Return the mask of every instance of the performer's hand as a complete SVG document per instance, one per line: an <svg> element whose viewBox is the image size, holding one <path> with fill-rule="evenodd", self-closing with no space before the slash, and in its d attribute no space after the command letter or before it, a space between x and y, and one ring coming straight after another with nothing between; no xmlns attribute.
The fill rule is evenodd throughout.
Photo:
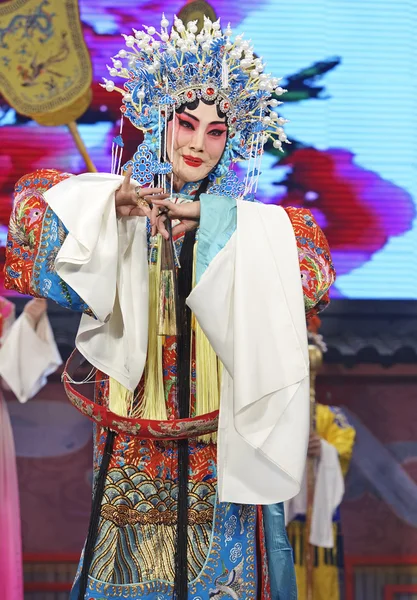
<svg viewBox="0 0 417 600"><path fill-rule="evenodd" d="M157 207L160 212L156 220L155 225L152 230L152 235L155 235L156 231L159 231L166 240L169 236L164 224L167 218L181 221L172 229L172 234L176 235L190 231L198 227L200 216L200 201L190 202L184 202L178 204L167 199L156 199L151 202Z"/></svg>
<svg viewBox="0 0 417 600"><path fill-rule="evenodd" d="M307 452L308 457L320 458L321 454L321 439L317 434L313 433L310 434L308 449L308 454Z"/></svg>
<svg viewBox="0 0 417 600"><path fill-rule="evenodd" d="M47 309L47 303L46 299L40 298L34 298L25 305L23 311L29 319L35 330L42 316L46 313Z"/></svg>
<svg viewBox="0 0 417 600"><path fill-rule="evenodd" d="M145 216L149 218L152 226L154 227L156 223L156 219L159 213L158 209L152 206L153 201L158 199L162 200L169 197L169 194L164 193L162 188L141 187L136 184L131 182L132 170L130 166L127 171L123 182L121 186L115 193L116 213L118 217L135 216Z"/></svg>

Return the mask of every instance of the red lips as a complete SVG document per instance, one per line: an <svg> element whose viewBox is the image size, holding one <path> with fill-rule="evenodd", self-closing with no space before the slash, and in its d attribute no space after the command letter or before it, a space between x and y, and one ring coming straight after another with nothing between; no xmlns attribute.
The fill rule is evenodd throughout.
<svg viewBox="0 0 417 600"><path fill-rule="evenodd" d="M200 167L203 162L200 158L195 157L191 156L185 155L183 157L184 162L189 166L194 167Z"/></svg>

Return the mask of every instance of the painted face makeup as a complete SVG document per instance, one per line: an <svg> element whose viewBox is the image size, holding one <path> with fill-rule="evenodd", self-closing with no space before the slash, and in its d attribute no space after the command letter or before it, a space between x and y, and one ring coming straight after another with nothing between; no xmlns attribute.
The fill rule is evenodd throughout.
<svg viewBox="0 0 417 600"><path fill-rule="evenodd" d="M224 118L219 117L215 105L206 105L203 101L194 109L187 109L182 113L175 115L174 147L173 166L175 187L179 189L187 182L192 182L204 179L217 164L223 153L227 138L227 126ZM171 150L172 144L173 120L168 123L167 143L168 157Z"/></svg>

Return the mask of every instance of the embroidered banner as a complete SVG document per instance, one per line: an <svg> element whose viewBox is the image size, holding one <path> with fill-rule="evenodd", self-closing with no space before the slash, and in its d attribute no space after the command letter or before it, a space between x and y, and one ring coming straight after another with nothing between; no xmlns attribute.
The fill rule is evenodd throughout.
<svg viewBox="0 0 417 600"><path fill-rule="evenodd" d="M77 119L89 106L91 99L92 68L88 51L84 41L79 15L78 0L13 0L0 6L0 91L17 112L33 118L38 122L45 125L57 125L66 124Z"/></svg>

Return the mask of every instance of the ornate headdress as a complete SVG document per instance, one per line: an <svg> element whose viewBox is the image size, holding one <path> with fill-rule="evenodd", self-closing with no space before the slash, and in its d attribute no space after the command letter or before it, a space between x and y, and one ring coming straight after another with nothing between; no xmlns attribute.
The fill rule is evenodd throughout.
<svg viewBox="0 0 417 600"><path fill-rule="evenodd" d="M213 22L205 16L203 29L198 34L197 21L191 21L186 25L175 16L171 33L167 33L169 23L163 14L160 33L153 27L146 27L141 31L133 30L134 35L124 35L127 49L121 49L108 67L111 78L118 76L127 80L122 88L116 86L113 80L104 79L104 86L109 92L116 91L123 95L121 133L114 141L112 156L112 172L120 172L123 145L122 136L123 116L127 117L133 125L144 132L144 143L139 146L133 160L125 165L133 164L135 177L141 184L150 183L156 174L164 187L166 175L172 171L172 165L166 161L166 134L168 121L181 105L200 99L215 103L225 115L228 128L228 138L222 159L211 177L218 186L224 175L236 188L236 181L228 175L229 165L239 160L248 160L248 169L245 184L238 187L241 195L250 195L256 190L264 144L271 139L274 147L281 149L282 143L288 141L282 126L286 121L273 110L281 103L273 96L279 96L286 91L280 87L278 79L264 73L265 67L261 58L255 58L251 44L238 34L232 42L230 23L222 33L220 20Z"/></svg>

